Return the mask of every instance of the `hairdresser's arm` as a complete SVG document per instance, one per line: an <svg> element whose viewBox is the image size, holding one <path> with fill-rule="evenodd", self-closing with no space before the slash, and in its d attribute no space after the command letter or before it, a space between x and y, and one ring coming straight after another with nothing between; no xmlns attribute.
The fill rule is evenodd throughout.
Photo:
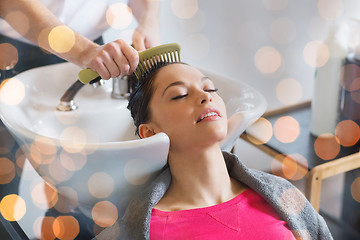
<svg viewBox="0 0 360 240"><path fill-rule="evenodd" d="M133 44L136 50L140 51L156 46L160 44L160 35L159 12L160 4L161 0L130 0L129 5L132 9L134 15L138 22L138 26L134 32L132 39Z"/></svg>
<svg viewBox="0 0 360 240"><path fill-rule="evenodd" d="M60 21L38 0L0 0L0 17L5 19L13 28L24 35L24 37L50 52L66 60L84 68L88 67L98 72L103 79L107 79L118 76L120 74L125 75L133 72L138 64L138 52L122 40L117 40L102 46L95 43L74 31L74 38L66 38L62 39L62 44L72 46L69 52L57 52L51 48L48 40L48 36L52 28L65 25ZM8 14L16 11L25 14L29 21L29 31L23 28L24 24L16 18L13 19L8 17ZM75 44L73 40L75 39Z"/></svg>

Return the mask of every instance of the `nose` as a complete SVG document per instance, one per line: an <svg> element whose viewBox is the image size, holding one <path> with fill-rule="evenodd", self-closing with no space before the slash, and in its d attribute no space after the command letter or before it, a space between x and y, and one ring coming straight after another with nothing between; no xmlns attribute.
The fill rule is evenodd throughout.
<svg viewBox="0 0 360 240"><path fill-rule="evenodd" d="M210 102L212 102L212 97L210 93L208 92L202 91L201 95L200 96L200 104L204 104Z"/></svg>

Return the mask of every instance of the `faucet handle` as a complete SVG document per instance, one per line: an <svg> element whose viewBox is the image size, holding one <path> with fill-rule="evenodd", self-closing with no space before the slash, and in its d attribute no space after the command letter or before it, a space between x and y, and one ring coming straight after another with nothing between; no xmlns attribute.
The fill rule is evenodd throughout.
<svg viewBox="0 0 360 240"><path fill-rule="evenodd" d="M90 83L91 84L98 82L101 78L99 74L95 71L91 69L87 68L82 70L78 73L78 77L81 83L86 84Z"/></svg>

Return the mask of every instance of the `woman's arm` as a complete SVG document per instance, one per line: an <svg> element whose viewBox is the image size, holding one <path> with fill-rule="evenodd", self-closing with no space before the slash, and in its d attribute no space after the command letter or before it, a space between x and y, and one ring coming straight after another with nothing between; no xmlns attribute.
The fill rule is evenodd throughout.
<svg viewBox="0 0 360 240"><path fill-rule="evenodd" d="M160 33L159 14L160 4L161 0L130 0L129 5L132 10L134 15L138 22L138 26L134 32L132 40L135 48L140 51L153 47L160 44Z"/></svg>
<svg viewBox="0 0 360 240"><path fill-rule="evenodd" d="M46 50L58 56L83 68L91 68L97 72L104 79L132 73L135 70L138 63L138 55L137 51L124 41L120 39L102 46L95 43L78 33L73 31L65 25L53 15L51 11L44 6L39 0L0 0L0 17L4 19L16 30L29 40ZM16 18L8 17L12 15L16 17L16 12L20 13L28 18L28 30L23 29L23 24ZM55 36L56 42L52 42L50 36ZM63 51L68 48L70 51ZM58 35L55 34L58 30Z"/></svg>

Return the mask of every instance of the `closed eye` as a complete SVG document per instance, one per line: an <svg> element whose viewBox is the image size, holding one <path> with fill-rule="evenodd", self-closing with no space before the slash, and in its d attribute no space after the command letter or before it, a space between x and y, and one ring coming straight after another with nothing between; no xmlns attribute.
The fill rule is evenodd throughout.
<svg viewBox="0 0 360 240"><path fill-rule="evenodd" d="M184 95L179 95L175 97L174 97L170 100L175 100L183 98L189 95L187 94L182 94Z"/></svg>
<svg viewBox="0 0 360 240"><path fill-rule="evenodd" d="M175 97L174 97L170 100L177 100L185 97L189 95L187 94L182 94L184 95L179 95ZM214 89L209 89L203 90L206 92L216 92L219 90L216 88Z"/></svg>
<svg viewBox="0 0 360 240"><path fill-rule="evenodd" d="M203 90L206 92L216 92L219 90L216 88L214 89L209 89Z"/></svg>

